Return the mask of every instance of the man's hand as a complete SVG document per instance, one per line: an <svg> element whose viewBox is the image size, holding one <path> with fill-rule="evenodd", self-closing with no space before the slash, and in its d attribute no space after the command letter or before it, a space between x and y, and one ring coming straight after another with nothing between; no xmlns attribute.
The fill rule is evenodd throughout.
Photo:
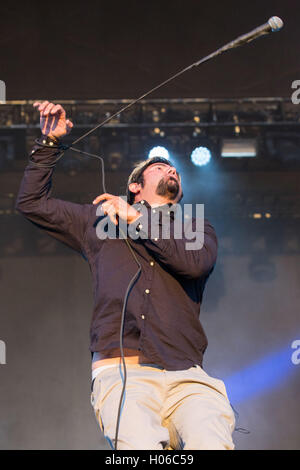
<svg viewBox="0 0 300 470"><path fill-rule="evenodd" d="M64 109L61 105L47 102L49 101L45 101L43 103L35 102L32 106L37 107L40 113L40 127L43 134L53 138L59 139L70 132L74 124L68 119L66 119L66 114Z"/></svg>
<svg viewBox="0 0 300 470"><path fill-rule="evenodd" d="M101 207L103 211L103 213L108 215L111 221L116 225L118 224L117 217L118 216L124 220L129 224L133 222L141 216L140 212L130 205L124 201L121 197L112 195L108 193L104 193L96 198L93 202L93 204L97 204L102 201L105 200Z"/></svg>

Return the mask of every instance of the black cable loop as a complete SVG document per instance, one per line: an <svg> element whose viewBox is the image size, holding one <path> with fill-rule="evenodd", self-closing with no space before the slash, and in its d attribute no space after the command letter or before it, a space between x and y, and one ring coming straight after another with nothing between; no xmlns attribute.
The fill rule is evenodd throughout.
<svg viewBox="0 0 300 470"><path fill-rule="evenodd" d="M141 265L136 256L126 236L121 228L119 229L123 236L123 239L127 245L132 255L138 266L138 270L133 277L130 282L127 288L124 298L122 311L121 315L120 336L120 349L124 375L123 380L123 385L119 403L117 418L116 422L115 443L115 450L117 450L118 442L118 437L120 421L123 398L125 393L126 386L127 380L127 372L124 354L123 345L123 335L124 329L126 308L129 294L133 286L139 277L141 273L142 269ZM105 177L104 168L104 161L102 157L98 155L93 154L74 148L70 145L70 149L75 151L81 154L100 159L102 168L102 185L104 193L106 193Z"/></svg>
<svg viewBox="0 0 300 470"><path fill-rule="evenodd" d="M120 421L123 398L125 393L127 378L127 372L124 354L123 343L123 335L124 329L126 308L129 294L134 284L140 276L142 269L141 265L138 260L126 236L121 228L119 229L123 236L123 239L127 245L132 255L138 266L138 270L131 280L127 288L124 298L121 316L120 335L120 349L123 368L124 379L123 380L123 385L118 408L118 409L115 438L115 448L117 451L118 436ZM70 149L84 155L95 158L100 159L102 172L102 182L103 192L106 193L104 165L104 161L103 157L80 150L71 146L58 145L60 146L43 144L37 140L36 143L41 146L53 149L55 148L63 150L56 160L50 164L37 163L29 158L29 161L39 167L44 168L53 168L62 157L64 155L64 151ZM33 155L38 149L31 153Z"/></svg>

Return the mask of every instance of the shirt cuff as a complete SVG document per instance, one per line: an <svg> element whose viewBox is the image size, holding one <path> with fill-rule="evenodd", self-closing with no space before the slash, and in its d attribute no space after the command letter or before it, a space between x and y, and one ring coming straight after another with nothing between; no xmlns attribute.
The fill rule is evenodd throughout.
<svg viewBox="0 0 300 470"><path fill-rule="evenodd" d="M57 138L53 136L50 137L50 136L42 134L37 140L36 138L36 143L39 145L53 147L59 147L60 145L60 140Z"/></svg>
<svg viewBox="0 0 300 470"><path fill-rule="evenodd" d="M53 165L54 167L56 161L65 148L58 140L57 144L52 141L53 143L51 146L50 141L45 138L48 136L42 136L38 139L36 139L36 142L29 155L29 161L34 164L35 163L41 166ZM44 141L49 142L44 145Z"/></svg>

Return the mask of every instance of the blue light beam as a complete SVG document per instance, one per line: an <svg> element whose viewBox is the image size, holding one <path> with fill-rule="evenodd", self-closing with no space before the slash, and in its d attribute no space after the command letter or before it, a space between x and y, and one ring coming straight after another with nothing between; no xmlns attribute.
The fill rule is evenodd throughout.
<svg viewBox="0 0 300 470"><path fill-rule="evenodd" d="M284 383L285 380L294 372L299 371L292 361L292 355L294 351L292 348L284 348L284 349L269 355L244 369L232 375L224 380L230 401L235 405L271 390Z"/></svg>

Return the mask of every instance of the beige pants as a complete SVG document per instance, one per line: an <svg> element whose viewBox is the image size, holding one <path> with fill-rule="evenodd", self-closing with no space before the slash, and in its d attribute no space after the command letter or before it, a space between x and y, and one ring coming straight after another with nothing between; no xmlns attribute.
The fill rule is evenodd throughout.
<svg viewBox="0 0 300 470"><path fill-rule="evenodd" d="M165 449L204 450L234 450L232 435L235 425L235 417L227 396L226 389L223 381L210 377L199 365L186 370L174 371L169 371L154 365L142 364L126 364L127 376L126 390L121 413L117 449L122 450L161 450ZM100 371L95 379L91 396L91 402L100 428L113 450L118 410L123 383L122 378L121 366L117 365Z"/></svg>

